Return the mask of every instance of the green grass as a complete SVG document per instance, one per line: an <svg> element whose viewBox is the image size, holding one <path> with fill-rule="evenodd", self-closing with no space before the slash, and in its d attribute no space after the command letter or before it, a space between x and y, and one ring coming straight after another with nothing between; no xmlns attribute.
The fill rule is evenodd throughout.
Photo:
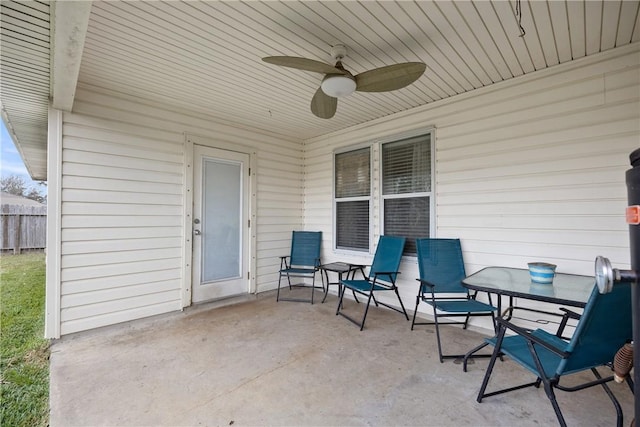
<svg viewBox="0 0 640 427"><path fill-rule="evenodd" d="M47 426L49 419L48 399L49 395L49 343L44 338L45 264L44 255L40 253L18 255L0 255L0 412L0 426Z"/></svg>

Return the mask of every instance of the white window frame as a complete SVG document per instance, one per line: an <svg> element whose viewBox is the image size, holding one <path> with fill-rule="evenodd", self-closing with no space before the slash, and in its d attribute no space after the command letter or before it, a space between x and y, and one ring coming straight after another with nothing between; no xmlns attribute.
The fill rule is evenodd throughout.
<svg viewBox="0 0 640 427"><path fill-rule="evenodd" d="M374 171L374 148L372 143L365 143L334 150L332 154L332 201L333 249L335 253L357 254L368 253L372 252L373 201L374 197L374 188L372 184L375 176ZM369 200L369 225L368 250L364 250L341 248L337 248L337 205L338 201L336 197L336 155L359 150L369 148L370 164L369 162L370 186L369 196L363 196L344 198L339 199L343 202Z"/></svg>
<svg viewBox="0 0 640 427"><path fill-rule="evenodd" d="M379 205L374 208L378 216L378 226L380 236L385 234L384 225L384 203L386 199L417 197L429 197L429 237L434 237L436 229L435 188L436 181L435 176L435 128L430 127L425 129L420 129L395 135L375 141L378 147L378 164L376 168L378 172L377 181L373 183L377 190L376 199L379 200ZM426 192L384 195L383 191L382 145L425 135L429 135L430 163L430 184L431 191ZM414 258L418 255L404 255Z"/></svg>
<svg viewBox="0 0 640 427"><path fill-rule="evenodd" d="M369 147L370 153L370 178L371 186L369 198L369 254L375 253L375 243L380 235L384 235L384 199L389 198L405 198L408 194L383 196L382 177L382 145L406 139L429 134L430 141L431 163L431 191L422 193L411 193L415 196L427 196L429 200L429 207L430 223L429 235L434 238L437 227L436 222L436 205L435 196L436 192L435 145L435 128L429 127L414 130L393 135L362 144L345 147L334 150L332 154L332 197L333 249L334 253L354 255L364 253L360 250L337 248L337 203L335 190L336 164L336 155ZM354 201L367 199L367 197L342 198L342 201Z"/></svg>

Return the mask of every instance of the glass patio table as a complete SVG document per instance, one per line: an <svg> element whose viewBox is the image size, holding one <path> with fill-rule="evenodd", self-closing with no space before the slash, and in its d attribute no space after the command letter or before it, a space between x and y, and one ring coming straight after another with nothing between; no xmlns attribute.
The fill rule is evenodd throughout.
<svg viewBox="0 0 640 427"><path fill-rule="evenodd" d="M497 301L498 315L503 316L509 319L514 309L513 298L520 298L580 308L584 308L596 283L595 277L563 273L556 273L552 284L538 284L531 281L528 269L505 267L492 267L484 268L462 280L462 284L469 289L498 295ZM468 358L474 353L487 345L486 342L468 352L463 359L463 368L465 372ZM502 296L509 296L509 306L504 312L502 308ZM539 310L519 307L521 309L543 313L559 315L559 313L550 313Z"/></svg>
<svg viewBox="0 0 640 427"><path fill-rule="evenodd" d="M528 269L523 269L507 267L487 267L463 279L463 286L474 290L512 297L516 297L576 307L585 307L595 283L595 277L587 276L563 273L556 273L552 284L536 284L531 281ZM500 298L497 303L500 304Z"/></svg>

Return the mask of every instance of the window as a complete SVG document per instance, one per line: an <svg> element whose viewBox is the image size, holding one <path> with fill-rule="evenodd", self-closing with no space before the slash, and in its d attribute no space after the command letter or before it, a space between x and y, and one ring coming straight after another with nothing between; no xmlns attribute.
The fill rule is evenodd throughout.
<svg viewBox="0 0 640 427"><path fill-rule="evenodd" d="M369 251L369 231L371 180L371 164L370 147L335 154L334 180L335 186L334 192L335 196L335 240L336 248L361 251Z"/></svg>
<svg viewBox="0 0 640 427"><path fill-rule="evenodd" d="M335 248L344 250L369 251L371 236L381 234L400 236L407 238L404 254L410 256L416 256L415 238L429 237L431 233L433 208L432 201L432 134L428 132L421 135L399 138L374 144L369 147L334 153L334 200ZM372 174L371 170L379 170L381 172Z"/></svg>
<svg viewBox="0 0 640 427"><path fill-rule="evenodd" d="M431 167L431 153L430 134L420 136L383 144L381 149L383 234L401 236L407 238L404 255L416 255L415 238L430 237L430 225Z"/></svg>

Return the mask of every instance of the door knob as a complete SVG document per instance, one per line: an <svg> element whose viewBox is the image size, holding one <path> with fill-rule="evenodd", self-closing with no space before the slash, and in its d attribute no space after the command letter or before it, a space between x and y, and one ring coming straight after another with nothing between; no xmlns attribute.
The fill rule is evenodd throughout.
<svg viewBox="0 0 640 427"><path fill-rule="evenodd" d="M194 230L194 235L201 235L201 231L197 229Z"/></svg>

